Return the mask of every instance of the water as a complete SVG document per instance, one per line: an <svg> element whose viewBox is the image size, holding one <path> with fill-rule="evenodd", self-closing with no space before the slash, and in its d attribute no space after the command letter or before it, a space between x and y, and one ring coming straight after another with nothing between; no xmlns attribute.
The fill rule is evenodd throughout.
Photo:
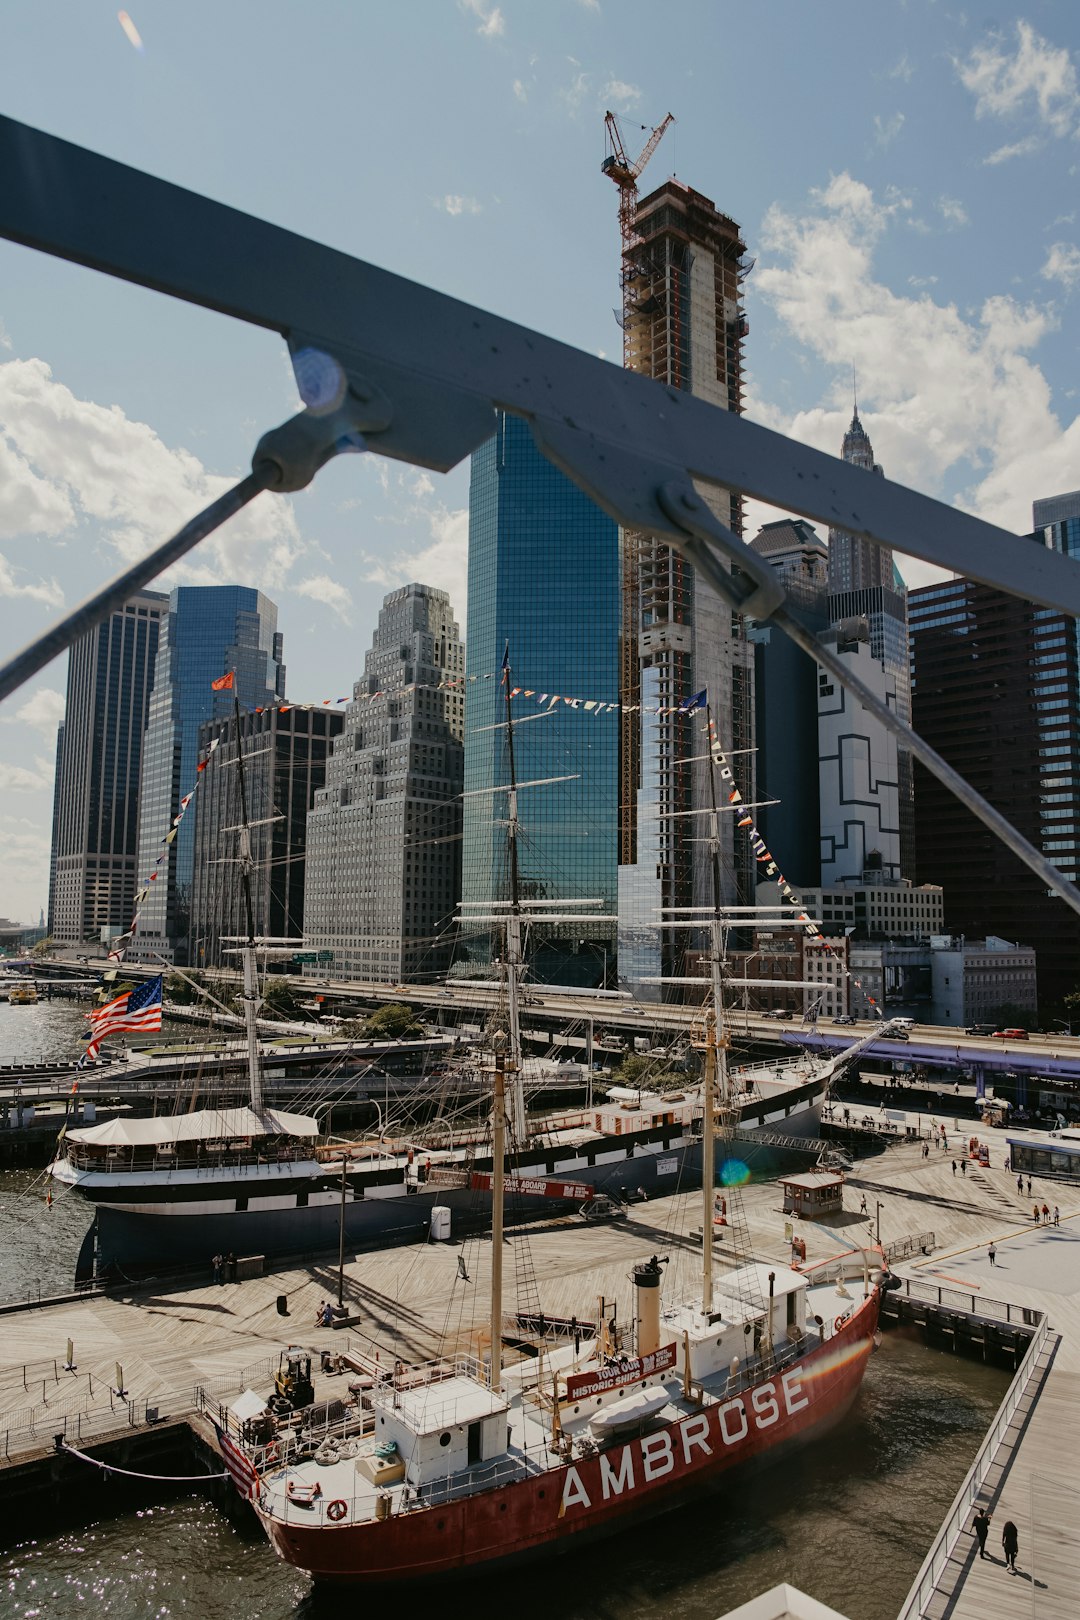
<svg viewBox="0 0 1080 1620"><path fill-rule="evenodd" d="M838 1430L815 1445L723 1486L714 1496L577 1554L545 1561L542 1575L512 1572L463 1586L451 1599L454 1613L511 1608L517 1620L711 1620L780 1581L788 1581L855 1620L892 1620L1007 1388L1007 1373L925 1348L915 1337L886 1333L853 1411ZM88 1611L122 1620L186 1615L195 1620L336 1620L363 1600L314 1592L307 1578L278 1561L259 1532L240 1532L204 1498L177 1498L108 1520L93 1520L76 1532L35 1540L0 1555L0 1610L14 1620L63 1620ZM41 1197L23 1196L37 1172L0 1174L0 1207L17 1240L0 1247L0 1293L49 1271L65 1286L88 1218L85 1206L61 1200L48 1210ZM12 1036L37 1042L23 1053L45 1052L48 1037L65 1041L50 1054L69 1051L82 1023L71 1005L0 1010L0 1054L14 1055Z"/></svg>

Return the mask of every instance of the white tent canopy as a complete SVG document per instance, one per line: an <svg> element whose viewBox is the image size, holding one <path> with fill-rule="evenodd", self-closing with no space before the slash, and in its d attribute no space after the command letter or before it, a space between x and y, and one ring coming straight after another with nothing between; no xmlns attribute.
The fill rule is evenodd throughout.
<svg viewBox="0 0 1080 1620"><path fill-rule="evenodd" d="M315 1118L267 1108L258 1114L248 1107L228 1109L204 1109L185 1114L150 1118L119 1118L92 1127L72 1129L67 1132L67 1140L79 1144L104 1147L169 1145L193 1141L222 1141L267 1136L316 1137L319 1129Z"/></svg>

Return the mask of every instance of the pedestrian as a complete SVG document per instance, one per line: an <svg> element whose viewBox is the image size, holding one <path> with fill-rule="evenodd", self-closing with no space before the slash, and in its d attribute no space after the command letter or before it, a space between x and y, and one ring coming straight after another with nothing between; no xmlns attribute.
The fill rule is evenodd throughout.
<svg viewBox="0 0 1080 1620"><path fill-rule="evenodd" d="M962 1157L960 1163L961 1171L964 1176L966 1176L966 1171L967 1161L966 1157Z"/></svg>
<svg viewBox="0 0 1080 1620"><path fill-rule="evenodd" d="M1017 1181L1017 1192L1022 1195L1024 1191L1023 1176L1018 1174Z"/></svg>
<svg viewBox="0 0 1080 1620"><path fill-rule="evenodd" d="M867 1200L864 1192L861 1197L860 1212L861 1215L867 1215L868 1212L867 1207Z"/></svg>
<svg viewBox="0 0 1080 1620"><path fill-rule="evenodd" d="M213 1280L215 1284L221 1284L222 1280L223 1257L219 1251L212 1257L212 1264Z"/></svg>
<svg viewBox="0 0 1080 1620"><path fill-rule="evenodd" d="M1028 1196L1032 1196L1032 1181L1030 1175L1027 1180L1027 1192Z"/></svg>
<svg viewBox="0 0 1080 1620"><path fill-rule="evenodd" d="M1049 1224L1050 1220L1050 1209L1046 1202L1044 1201L1041 1207L1041 1211L1043 1223Z"/></svg>
<svg viewBox="0 0 1080 1620"><path fill-rule="evenodd" d="M1055 1227L1058 1227L1060 1223L1060 1218L1059 1207L1055 1204L1053 1211L1053 1223Z"/></svg>
<svg viewBox="0 0 1080 1620"><path fill-rule="evenodd" d="M929 1142L923 1144L923 1157L924 1159L928 1158L929 1154Z"/></svg>
<svg viewBox="0 0 1080 1620"><path fill-rule="evenodd" d="M1036 1223L1039 1223L1040 1219L1040 1213L1038 1205L1036 1203L1033 1207L1033 1218Z"/></svg>
<svg viewBox="0 0 1080 1620"><path fill-rule="evenodd" d="M1018 1551L1018 1529L1011 1519L1004 1524L1002 1534L1002 1542L1006 1565L1012 1572L1016 1573L1016 1558Z"/></svg>
<svg viewBox="0 0 1080 1620"><path fill-rule="evenodd" d="M996 1267L996 1248L994 1243L992 1240L988 1248L988 1257L991 1267Z"/></svg>
<svg viewBox="0 0 1080 1620"><path fill-rule="evenodd" d="M978 1541L980 1558L985 1559L986 1555L985 1548L990 1520L990 1516L984 1507L980 1506L976 1511L973 1522L973 1529Z"/></svg>
<svg viewBox="0 0 1080 1620"><path fill-rule="evenodd" d="M225 1257L226 1279L230 1282L235 1283L237 1279L237 1258L233 1252L229 1251Z"/></svg>
<svg viewBox="0 0 1080 1620"><path fill-rule="evenodd" d="M952 1173L954 1177L957 1172L957 1161L953 1160L952 1163Z"/></svg>

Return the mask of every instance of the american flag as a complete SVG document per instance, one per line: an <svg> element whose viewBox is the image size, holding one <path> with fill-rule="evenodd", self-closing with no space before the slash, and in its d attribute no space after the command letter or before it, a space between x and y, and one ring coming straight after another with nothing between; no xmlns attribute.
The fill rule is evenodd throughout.
<svg viewBox="0 0 1080 1620"><path fill-rule="evenodd" d="M91 1038L86 1051L87 1059L95 1058L104 1039L112 1034L130 1031L157 1031L161 1029L162 1007L162 976L158 975L100 1007L90 1011Z"/></svg>
<svg viewBox="0 0 1080 1620"><path fill-rule="evenodd" d="M239 1493L246 1499L250 1498L254 1495L258 1482L258 1474L248 1457L221 1427L215 1424L219 1448L226 1467Z"/></svg>

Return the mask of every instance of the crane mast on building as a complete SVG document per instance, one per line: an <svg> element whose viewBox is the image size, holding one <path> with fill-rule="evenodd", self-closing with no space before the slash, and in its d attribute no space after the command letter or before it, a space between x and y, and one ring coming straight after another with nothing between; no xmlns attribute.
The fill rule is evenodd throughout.
<svg viewBox="0 0 1080 1620"><path fill-rule="evenodd" d="M637 182L668 128L676 120L670 113L652 130L639 156L633 162L628 156L616 116L610 109L604 114L609 151L602 164L602 172L619 186L619 220L623 257L621 281L623 291L621 319L624 347L624 367L629 363L628 340L628 306L632 299L632 278L628 273L626 256L636 240L635 222L638 191Z"/></svg>

